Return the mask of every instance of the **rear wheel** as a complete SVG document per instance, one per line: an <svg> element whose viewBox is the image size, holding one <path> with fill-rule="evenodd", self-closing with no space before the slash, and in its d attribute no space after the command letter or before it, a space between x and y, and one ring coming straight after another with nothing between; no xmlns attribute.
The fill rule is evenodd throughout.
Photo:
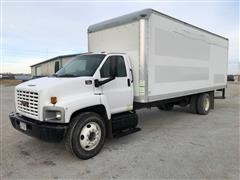
<svg viewBox="0 0 240 180"><path fill-rule="evenodd" d="M208 93L203 93L205 94L200 94L197 100L197 110L198 114L205 115L207 115L210 109L210 97Z"/></svg>
<svg viewBox="0 0 240 180"><path fill-rule="evenodd" d="M104 122L101 116L95 113L91 112L86 112L76 116L73 118L68 130L65 143L67 149L81 159L88 159L94 156L99 153L103 146L106 138L106 130Z"/></svg>
<svg viewBox="0 0 240 180"><path fill-rule="evenodd" d="M198 96L197 95L193 95L192 97L191 95L190 104L190 112L195 114L199 113L197 111L197 104Z"/></svg>

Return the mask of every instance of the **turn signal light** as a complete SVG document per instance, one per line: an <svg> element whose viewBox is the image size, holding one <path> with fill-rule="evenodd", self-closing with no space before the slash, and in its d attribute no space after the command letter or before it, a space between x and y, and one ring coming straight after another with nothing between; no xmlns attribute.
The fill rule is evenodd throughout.
<svg viewBox="0 0 240 180"><path fill-rule="evenodd" d="M57 97L53 96L51 98L51 104L55 105L57 102Z"/></svg>

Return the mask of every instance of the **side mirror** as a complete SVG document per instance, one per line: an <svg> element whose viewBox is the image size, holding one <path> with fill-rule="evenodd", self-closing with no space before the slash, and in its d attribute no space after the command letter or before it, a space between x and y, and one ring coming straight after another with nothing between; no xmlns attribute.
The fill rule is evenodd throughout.
<svg viewBox="0 0 240 180"><path fill-rule="evenodd" d="M97 79L95 79L94 82L95 87L99 87L101 85L99 80Z"/></svg>
<svg viewBox="0 0 240 180"><path fill-rule="evenodd" d="M111 77L105 80L99 81L101 80L95 79L94 82L95 87L98 87L111 81L115 79L115 75L114 77Z"/></svg>

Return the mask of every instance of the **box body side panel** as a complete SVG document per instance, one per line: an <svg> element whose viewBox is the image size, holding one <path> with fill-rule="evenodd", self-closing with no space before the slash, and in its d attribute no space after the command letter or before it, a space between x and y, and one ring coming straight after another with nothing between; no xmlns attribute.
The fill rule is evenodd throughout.
<svg viewBox="0 0 240 180"><path fill-rule="evenodd" d="M183 24L160 15L152 14L149 20L148 32L149 42L147 63L148 71L148 101L154 101L185 95L189 92L193 94L205 89L212 89L226 86L228 51L228 42L227 40L189 26Z"/></svg>

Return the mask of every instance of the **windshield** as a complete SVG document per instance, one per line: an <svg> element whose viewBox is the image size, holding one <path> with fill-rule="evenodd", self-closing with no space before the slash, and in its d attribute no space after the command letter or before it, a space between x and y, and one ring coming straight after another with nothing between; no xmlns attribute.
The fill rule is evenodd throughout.
<svg viewBox="0 0 240 180"><path fill-rule="evenodd" d="M93 54L91 55L81 55L74 58L61 69L55 74L54 75L54 76L61 77L71 77L88 76L93 76L93 75L98 67L104 58L106 56L102 54Z"/></svg>

